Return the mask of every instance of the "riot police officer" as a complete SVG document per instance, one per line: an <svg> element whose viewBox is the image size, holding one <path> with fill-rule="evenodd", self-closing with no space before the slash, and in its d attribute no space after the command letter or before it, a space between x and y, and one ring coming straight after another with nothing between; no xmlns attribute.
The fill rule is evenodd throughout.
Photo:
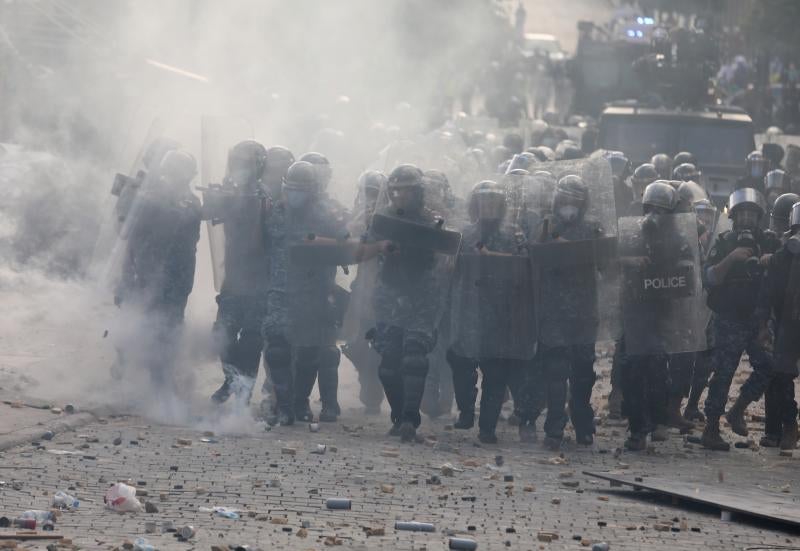
<svg viewBox="0 0 800 551"><path fill-rule="evenodd" d="M421 422L420 410L429 364L428 355L436 345L436 333L441 311L440 300L442 291L438 277L436 256L434 252L423 247L416 248L400 246L392 253L383 255L380 261L374 296L376 326L369 336L373 347L381 356L379 374L391 412L392 428L388 434L401 437L406 442L416 439L416 430ZM401 219L405 222L428 227L436 226L436 219L426 207L423 173L417 166L407 164L398 166L390 174L387 183L387 193L390 204L380 209L379 214Z"/></svg>
<svg viewBox="0 0 800 551"><path fill-rule="evenodd" d="M153 172L136 194L137 208L129 213L126 249L120 279L115 290L115 304L127 310L146 317L135 346L123 346L118 350L121 363L134 362L146 368L159 390L171 389L173 364L176 359L186 304L193 287L196 259L196 250L201 220L200 203L188 186L197 173L195 158L186 151L176 149L166 152L157 168L158 178L153 178Z"/></svg>
<svg viewBox="0 0 800 551"><path fill-rule="evenodd" d="M683 164L690 164L697 167L697 160L694 154L690 152L686 151L681 151L675 155L675 156L672 160L672 166L673 170L679 166Z"/></svg>
<svg viewBox="0 0 800 551"><path fill-rule="evenodd" d="M224 378L222 385L210 397L215 403L224 403L234 393L245 403L249 402L257 375L262 349L260 328L266 305L266 294L269 269L268 251L263 232L263 219L267 211L268 190L263 184L267 151L262 144L247 139L235 145L229 152L225 179L218 189L206 191L204 197L204 217L211 220L210 234L220 228L224 229L224 276L216 300L218 307L214 328L214 336L221 362Z"/></svg>
<svg viewBox="0 0 800 551"><path fill-rule="evenodd" d="M712 376L705 405L706 425L702 438L703 446L714 450L727 451L730 445L720 435L719 421L727 403L730 386L743 352L747 351L753 371L741 388L739 397L725 416L735 433L746 436L748 432L744 416L746 407L761 396L767 387L772 370L772 360L763 345L768 329L753 318L763 274L759 258L770 245L759 225L765 213L764 199L760 192L751 188L743 188L732 193L729 199L729 216L733 222L733 230L721 233L710 253L704 273L708 294L708 304L713 312L712 329L715 346L712 355ZM752 162L751 168L757 167L760 163Z"/></svg>
<svg viewBox="0 0 800 551"><path fill-rule="evenodd" d="M455 285L450 301L457 304L450 314L458 318L453 320L454 345L447 350L447 360L451 368L459 415L454 427L458 429L469 429L474 425L477 375L478 367L483 374L479 424L479 441L486 443L497 443L495 432L506 390L513 380L512 376L524 368L524 362L515 357L518 352L507 349L501 342L482 342L495 320L481 319L481 311L487 316L494 314L511 315L506 311L500 312L498 305L492 303L492 292L483 293L474 286L495 284L494 271L500 271L507 266L495 261L502 257L524 254L524 236L519 228L507 222L507 191L504 185L486 179L474 186L469 199L469 211L472 222L464 228L457 272L455 277L457 282L465 280L465 286ZM471 262L485 261L484 266L488 273L488 281L477 280L464 273L472 268ZM517 290L515 285L496 292ZM475 346L476 340L485 346ZM469 304L462 306L461 299ZM474 255L491 257L483 259ZM458 293L469 295L467 299Z"/></svg>
<svg viewBox="0 0 800 551"><path fill-rule="evenodd" d="M596 375L594 371L596 331L597 309L596 266L592 265L590 269L584 270L571 267L553 267L541 273L540 342L536 357L538 374L531 378L530 383L535 384L540 377L546 393L547 415L544 426L546 446L552 449L560 447L566 422L567 385L569 381L569 411L578 444L589 445L593 442L594 428L594 414L590 401ZM541 232L542 242L551 243L592 240L603 236L604 230L597 221L586 217L590 199L590 190L581 177L576 175L565 175L558 181L552 201L551 215L542 223L548 230ZM563 327L563 317L557 313L559 309L589 321L585 327ZM543 404L537 403L531 419L526 419L520 426L521 435L535 423ZM570 331L577 333L566 340L551 332ZM534 390L525 395L536 396Z"/></svg>
<svg viewBox="0 0 800 551"><path fill-rule="evenodd" d="M800 201L792 206L789 224L789 234L782 247L768 259L766 275L762 282L761 299L757 312L761 323L765 324L771 316L775 335L774 356L774 371L765 395L765 436L761 439L761 444L769 447L780 446L781 450L794 450L798 440L798 408L795 400L794 381L798 373L797 362L800 357L800 317L797 312L800 301L800 236Z"/></svg>
<svg viewBox="0 0 800 551"><path fill-rule="evenodd" d="M660 180L668 180L672 177L673 167L673 159L668 155L664 153L660 153L655 155L651 158L650 162L655 168Z"/></svg>
<svg viewBox="0 0 800 551"><path fill-rule="evenodd" d="M783 237L786 232L790 230L790 217L793 210L793 206L800 201L800 195L793 193L784 193L776 198L772 204L770 215L770 229L777 237Z"/></svg>
<svg viewBox="0 0 800 551"><path fill-rule="evenodd" d="M648 432L652 434L652 441L663 441L666 437L662 428L669 422L668 411L670 391L670 376L669 365L674 345L670 340L677 331L674 324L685 321L674 319L676 311L671 303L663 298L648 299L636 284L642 274L669 274L687 263L696 262L690 240L696 240L696 228L692 227L683 233L678 215L674 214L678 198L676 189L665 181L656 181L647 187L643 196L643 218L630 239L631 247L621 258L622 267L636 278L625 282L624 293L625 330L624 347L625 361L621 362L623 386L623 407L628 418L630 434L624 445L631 451L640 451L646 448Z"/></svg>
<svg viewBox="0 0 800 551"><path fill-rule="evenodd" d="M267 295L267 311L262 328L265 345L265 353L276 398L277 416L268 420L271 424L292 425L296 419L313 420L308 400L316 378L319 374L321 406L320 421L335 421L340 413L337 394L340 351L336 345L337 319L334 305L336 265L327 265L310 267L300 266L290 256L291 248L309 241L346 239L347 231L344 224L319 198L319 181L317 172L311 163L299 161L290 166L284 179L282 198L274 206L267 223L271 257L270 268L270 285Z"/></svg>
<svg viewBox="0 0 800 551"><path fill-rule="evenodd" d="M736 189L751 188L756 190L763 195L765 193L764 180L769 167L769 162L764 156L761 151L755 150L746 156L746 174L736 182Z"/></svg>
<svg viewBox="0 0 800 551"><path fill-rule="evenodd" d="M788 192L789 191L788 178L783 170L779 169L775 169L768 172L764 179L765 193L768 212L772 212L775 203L778 197Z"/></svg>

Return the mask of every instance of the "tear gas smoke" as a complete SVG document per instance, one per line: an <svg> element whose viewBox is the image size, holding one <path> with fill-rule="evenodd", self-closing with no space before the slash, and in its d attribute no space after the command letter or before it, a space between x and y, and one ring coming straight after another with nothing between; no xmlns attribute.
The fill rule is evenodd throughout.
<svg viewBox="0 0 800 551"><path fill-rule="evenodd" d="M1 85L0 141L6 144L0 152L0 290L4 308L0 354L23 371L39 384L31 391L48 398L117 406L167 421L192 422L204 410L209 383L220 377L209 336L215 309L207 236L201 235L194 288L189 301L176 367L178 378L174 392L157 392L142 365L163 362L163 347L157 345L157 321L128 311L121 316L102 277L117 239L110 186L114 172L128 172L154 119L163 122L163 134L179 141L202 162L204 153L224 159L228 148L241 139L254 138L266 144L286 144L297 156L314 149L328 155L335 170L330 192L344 203L352 205L357 175L377 160L381 147L401 137L418 135L444 122L433 116L448 97L455 97L503 47L508 21L491 0L349 0L333 2L318 0L237 0L229 3L206 0L122 0L107 2L49 0L35 3L6 1L0 9L0 53L6 77ZM213 116L228 133L220 151L202 152L200 136L202 116ZM121 382L109 376L120 346L138 353ZM220 427L248 428L232 407L233 417L217 420ZM38 23L52 28L46 36L31 31Z"/></svg>

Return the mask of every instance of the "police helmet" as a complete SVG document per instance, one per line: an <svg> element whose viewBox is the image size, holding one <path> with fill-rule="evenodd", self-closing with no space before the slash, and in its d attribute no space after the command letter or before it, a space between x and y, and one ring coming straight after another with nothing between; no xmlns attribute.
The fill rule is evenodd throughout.
<svg viewBox="0 0 800 551"><path fill-rule="evenodd" d="M306 161L296 161L288 169L283 181L283 189L300 191L315 192L319 191L319 183L317 179L317 174L314 165Z"/></svg>
<svg viewBox="0 0 800 551"><path fill-rule="evenodd" d="M194 178L197 173L197 164L195 158L191 154L184 150L176 149L167 152L164 156L159 167L159 175L164 178L174 183L188 183Z"/></svg>
<svg viewBox="0 0 800 551"><path fill-rule="evenodd" d="M654 155L651 159L651 164L653 164L658 174L661 179L668 179L672 177L672 173L673 159L669 155L662 153Z"/></svg>
<svg viewBox="0 0 800 551"><path fill-rule="evenodd" d="M744 208L752 208L756 210L763 216L766 211L766 204L763 196L760 191L752 188L743 188L733 192L729 197L728 207L729 213L729 218L732 218L734 213L738 210Z"/></svg>
<svg viewBox="0 0 800 551"><path fill-rule="evenodd" d="M643 207L650 207L663 209L668 212L672 212L676 206L678 201L678 196L677 191L668 181L662 180L658 180L646 186L642 199Z"/></svg>

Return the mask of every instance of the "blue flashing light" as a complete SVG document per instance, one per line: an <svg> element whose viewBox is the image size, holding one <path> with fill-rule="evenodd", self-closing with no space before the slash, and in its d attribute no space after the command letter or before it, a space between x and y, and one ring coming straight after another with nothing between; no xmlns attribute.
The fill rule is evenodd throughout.
<svg viewBox="0 0 800 551"><path fill-rule="evenodd" d="M627 30L627 36L631 38L635 38L636 32L632 30Z"/></svg>

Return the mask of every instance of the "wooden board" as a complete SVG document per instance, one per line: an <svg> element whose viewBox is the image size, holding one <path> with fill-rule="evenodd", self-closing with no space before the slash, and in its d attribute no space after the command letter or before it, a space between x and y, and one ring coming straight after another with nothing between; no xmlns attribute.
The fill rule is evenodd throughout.
<svg viewBox="0 0 800 551"><path fill-rule="evenodd" d="M649 490L677 498L717 508L721 511L739 514L781 523L800 529L800 499L787 494L771 492L743 483L735 482L715 484L647 476L640 477L626 476L608 472L596 472L584 471L585 475L607 480L614 486L626 485L636 490Z"/></svg>

